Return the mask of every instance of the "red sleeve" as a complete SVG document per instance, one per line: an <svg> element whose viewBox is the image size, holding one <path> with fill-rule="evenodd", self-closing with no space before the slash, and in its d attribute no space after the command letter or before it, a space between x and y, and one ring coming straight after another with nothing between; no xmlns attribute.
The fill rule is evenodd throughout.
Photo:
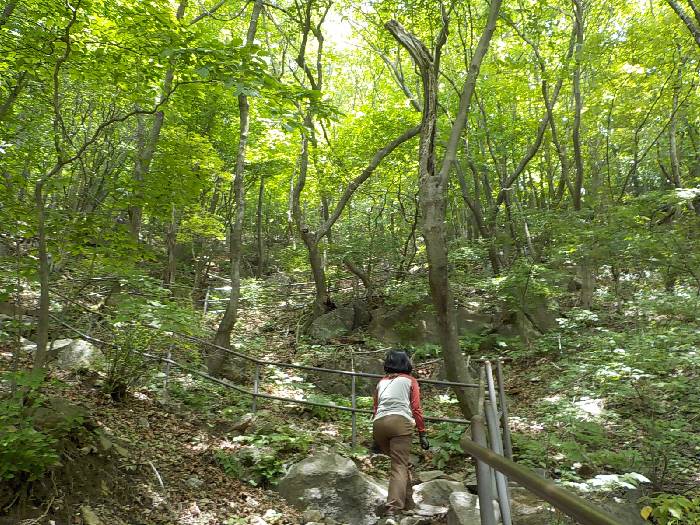
<svg viewBox="0 0 700 525"><path fill-rule="evenodd" d="M373 415L376 416L376 414L378 406L378 386L377 386L374 391L373 396Z"/></svg>
<svg viewBox="0 0 700 525"><path fill-rule="evenodd" d="M424 418L420 400L420 390L418 382L415 377L411 377L411 382L410 405L413 417L416 424L416 428L418 432L425 432Z"/></svg>

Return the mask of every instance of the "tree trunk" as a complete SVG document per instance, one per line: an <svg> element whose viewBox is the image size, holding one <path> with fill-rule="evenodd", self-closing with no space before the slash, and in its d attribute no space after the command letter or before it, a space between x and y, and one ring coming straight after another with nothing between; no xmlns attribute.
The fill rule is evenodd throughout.
<svg viewBox="0 0 700 525"><path fill-rule="evenodd" d="M136 202L129 207L129 229L134 240L139 241L143 213L140 201L141 195L140 188L148 175L160 136L164 120L164 111L160 110L155 113L150 131L146 132L143 121L139 118L139 128L137 132L137 155L134 163L133 178L135 187L134 194ZM171 64L166 71L161 90L159 102L161 103L171 94L175 70L174 64ZM175 16L178 21L183 19L189 0L180 0Z"/></svg>
<svg viewBox="0 0 700 525"><path fill-rule="evenodd" d="M42 368L46 365L48 358L48 341L49 319L49 275L50 271L47 244L45 223L46 217L43 190L45 180L42 179L36 183L35 190L35 201L38 222L37 227L39 266L40 297L39 299L36 341L37 345L36 352L34 356L34 366L37 368Z"/></svg>
<svg viewBox="0 0 700 525"><path fill-rule="evenodd" d="M5 6L0 14L0 28L6 24L16 7L19 1L15 0L10 0Z"/></svg>
<svg viewBox="0 0 700 525"><path fill-rule="evenodd" d="M446 222L446 208L448 177L455 159L460 136L466 124L470 105L481 63L488 49L501 5L501 0L492 0L487 23L471 61L460 99L459 111L451 130L448 143L440 170L436 172L435 155L438 96L438 82L440 54L447 37L449 21L443 9L443 26L433 55L419 39L408 32L396 21L389 21L386 26L393 36L411 55L420 72L423 89L423 110L420 134L419 155L419 200L422 212L421 223L429 267L429 281L432 300L436 313L438 327L448 379L452 381L473 382L460 347L449 280ZM467 420L477 413L477 396L462 389L455 389L460 406Z"/></svg>
<svg viewBox="0 0 700 525"><path fill-rule="evenodd" d="M581 147L581 140L580 136L582 105L582 100L580 83L581 77L581 61L584 35L583 4L583 0L573 0L575 15L576 49L574 54L575 62L575 66L573 74L573 92L575 108L572 135L576 176L574 184L573 205L575 210L581 210L582 191L584 176L584 171Z"/></svg>
<svg viewBox="0 0 700 525"><path fill-rule="evenodd" d="M680 164L677 146L677 122L676 115L679 105L679 95L681 88L682 69L679 65L677 80L674 85L672 112L669 127L669 153L671 165L671 171L673 184L676 189L682 187L680 172Z"/></svg>
<svg viewBox="0 0 700 525"><path fill-rule="evenodd" d="M26 72L21 72L18 77L17 82L10 92L7 99L0 106L0 122L2 122L9 113L14 103L18 97L22 90L26 84L27 78Z"/></svg>
<svg viewBox="0 0 700 525"><path fill-rule="evenodd" d="M367 297L372 295L372 286L370 278L368 274L355 264L353 262L349 257L344 257L343 262L348 270L349 271L358 278L359 278L365 288Z"/></svg>
<svg viewBox="0 0 700 525"><path fill-rule="evenodd" d="M178 222L175 205L172 205L171 214L171 219L166 232L166 243L168 260L165 275L164 283L169 286L173 285L175 281L177 266L176 253Z"/></svg>
<svg viewBox="0 0 700 525"><path fill-rule="evenodd" d="M264 182L264 175L261 174L260 179L257 205L256 222L257 252L257 270L256 274L259 279L263 278L265 263L265 246L263 236L263 209L265 189Z"/></svg>
<svg viewBox="0 0 700 525"><path fill-rule="evenodd" d="M592 306L595 282L592 266L588 260L584 259L579 263L578 268L579 277L581 281L580 300L580 305L582 308L590 310Z"/></svg>
<svg viewBox="0 0 700 525"><path fill-rule="evenodd" d="M242 94L238 96L239 114L239 138L233 185L234 200L236 208L229 236L230 275L231 287L230 297L223 317L215 335L214 344L224 348L230 348L231 334L238 318L238 309L240 294L240 268L242 245L242 235L245 212L245 192L244 177L245 159L249 129L249 103L246 95ZM263 5L261 0L256 0L252 10L250 22L247 34L246 45L253 45L260 13ZM213 375L219 375L224 367L226 354L223 350L217 349L207 359L208 371Z"/></svg>

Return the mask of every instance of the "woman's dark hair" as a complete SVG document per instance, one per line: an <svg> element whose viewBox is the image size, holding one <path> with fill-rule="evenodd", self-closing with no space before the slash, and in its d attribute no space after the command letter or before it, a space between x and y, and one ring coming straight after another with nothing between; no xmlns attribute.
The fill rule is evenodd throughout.
<svg viewBox="0 0 700 525"><path fill-rule="evenodd" d="M397 350L390 350L387 354L384 363L384 371L387 373L401 373L410 374L412 371L412 364L409 356L405 351Z"/></svg>

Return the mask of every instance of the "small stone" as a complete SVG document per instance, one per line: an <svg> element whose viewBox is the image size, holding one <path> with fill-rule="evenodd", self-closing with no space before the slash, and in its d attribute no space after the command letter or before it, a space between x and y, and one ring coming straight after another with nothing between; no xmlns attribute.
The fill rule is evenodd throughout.
<svg viewBox="0 0 700 525"><path fill-rule="evenodd" d="M267 523L262 517L258 516L252 516L249 520L250 525L268 525Z"/></svg>
<svg viewBox="0 0 700 525"><path fill-rule="evenodd" d="M139 427L146 429L150 428L150 424L147 418L145 417L140 417L137 422Z"/></svg>
<svg viewBox="0 0 700 525"><path fill-rule="evenodd" d="M446 476L448 479L459 482L464 482L467 478L467 474L464 472L456 472L458 473L453 473Z"/></svg>
<svg viewBox="0 0 700 525"><path fill-rule="evenodd" d="M399 525L427 525L433 522L431 519L417 516L408 516L401 519Z"/></svg>
<svg viewBox="0 0 700 525"><path fill-rule="evenodd" d="M81 512L85 525L103 525L103 523L92 509L88 506L81 506Z"/></svg>
<svg viewBox="0 0 700 525"><path fill-rule="evenodd" d="M190 476L185 482L185 484L189 487L193 489L197 489L201 487L204 483L205 482L196 476Z"/></svg>
<svg viewBox="0 0 700 525"><path fill-rule="evenodd" d="M423 483L446 476L444 472L440 470L432 470L430 471L422 471L417 473L417 478ZM461 481L460 479L455 481Z"/></svg>
<svg viewBox="0 0 700 525"><path fill-rule="evenodd" d="M465 492L465 486L461 483L453 481L441 479L434 479L434 480L418 485L414 487L414 500L419 506L423 507L428 506L446 508L449 504L450 495L455 492Z"/></svg>
<svg viewBox="0 0 700 525"><path fill-rule="evenodd" d="M324 520L324 516L319 510L315 509L307 509L302 515L303 523L321 522Z"/></svg>
<svg viewBox="0 0 700 525"><path fill-rule="evenodd" d="M246 413L240 420L233 424L231 428L232 432L238 432L242 434L246 432L253 424L255 422L256 416L251 413Z"/></svg>
<svg viewBox="0 0 700 525"><path fill-rule="evenodd" d="M282 514L274 509L268 509L263 515L263 519L267 521L268 523L272 523L273 524L280 520L282 516Z"/></svg>

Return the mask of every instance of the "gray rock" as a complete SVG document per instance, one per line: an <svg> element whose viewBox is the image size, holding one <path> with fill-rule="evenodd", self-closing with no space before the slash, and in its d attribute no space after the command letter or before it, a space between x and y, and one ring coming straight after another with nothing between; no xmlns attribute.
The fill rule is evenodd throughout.
<svg viewBox="0 0 700 525"><path fill-rule="evenodd" d="M372 319L372 316L369 305L364 301L357 300L352 302L352 306L354 310L354 328L365 327L369 325Z"/></svg>
<svg viewBox="0 0 700 525"><path fill-rule="evenodd" d="M430 481L443 477L445 477L445 473L440 470L431 470L429 471L422 471L417 473L417 478L420 482L424 483ZM456 480L459 481L461 480Z"/></svg>
<svg viewBox="0 0 700 525"><path fill-rule="evenodd" d="M63 339L54 341L50 345L50 355L56 356L53 366L65 371L75 371L81 369L91 369L97 367L103 359L103 355L95 346L88 342L80 339Z"/></svg>
<svg viewBox="0 0 700 525"><path fill-rule="evenodd" d="M243 434L252 426L255 421L256 417L253 413L247 413L242 416L240 420L236 421L232 426L230 431Z"/></svg>
<svg viewBox="0 0 700 525"><path fill-rule="evenodd" d="M201 487L204 483L205 482L196 476L190 476L185 482L186 485L190 488L195 490Z"/></svg>
<svg viewBox="0 0 700 525"><path fill-rule="evenodd" d="M371 312L372 318L368 331L375 338L387 344L411 344L415 345L428 344L439 344L439 327L435 315L429 307L430 301L427 297L424 301L397 307L384 307L376 309ZM460 335L465 335L469 333L479 333L492 326L492 316L474 312L462 308L458 308L455 313L456 323Z"/></svg>
<svg viewBox="0 0 700 525"><path fill-rule="evenodd" d="M429 525L432 523L432 519L428 517L414 516L408 516L401 519L398 525Z"/></svg>
<svg viewBox="0 0 700 525"><path fill-rule="evenodd" d="M313 364L318 367L347 370L351 370L354 362L354 370L369 373L383 375L384 352L356 355L353 361L348 353L336 355L331 358L318 361ZM351 396L351 382L349 377L335 374L323 373L311 373L307 375L309 381L316 385L321 391L332 394ZM356 380L356 393L360 396L372 396L376 387L377 380L372 378L358 378Z"/></svg>
<svg viewBox="0 0 700 525"><path fill-rule="evenodd" d="M447 516L447 521L448 525L481 525L480 513L476 506L476 497L470 493L466 492L454 492L449 497L449 510Z"/></svg>
<svg viewBox="0 0 700 525"><path fill-rule="evenodd" d="M455 492L465 492L465 487L463 483L442 479L436 479L420 484L414 487L414 500L420 507L425 505L445 508L444 512L446 512L449 502L450 495Z"/></svg>
<svg viewBox="0 0 700 525"><path fill-rule="evenodd" d="M317 522L322 522L324 518L323 514L317 509L307 509L307 510L303 512L302 517L304 523Z"/></svg>
<svg viewBox="0 0 700 525"><path fill-rule="evenodd" d="M346 335L354 329L355 311L353 307L340 307L320 316L313 321L309 329L309 335L314 339L325 342L341 336Z"/></svg>
<svg viewBox="0 0 700 525"><path fill-rule="evenodd" d="M318 509L323 515L351 525L371 525L377 522L377 508L386 501L387 491L370 477L361 473L352 461L337 454L326 452L318 452L312 456L292 466L288 472L279 482L278 489L283 498L292 505L301 510L312 508Z"/></svg>

